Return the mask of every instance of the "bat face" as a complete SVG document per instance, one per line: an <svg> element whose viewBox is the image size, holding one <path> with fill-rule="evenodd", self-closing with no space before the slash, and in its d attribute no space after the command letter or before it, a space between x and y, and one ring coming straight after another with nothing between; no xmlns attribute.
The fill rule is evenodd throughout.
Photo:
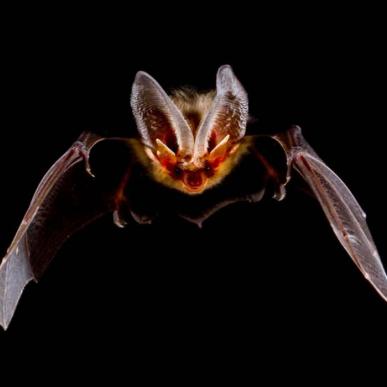
<svg viewBox="0 0 387 387"><path fill-rule="evenodd" d="M143 151L149 160L148 167L154 179L159 182L171 188L173 188L190 195L199 194L221 182L224 177L228 174L237 163L246 150L248 142L242 140L235 143L230 143L228 134L214 149L210 148L209 152L198 159L188 155L183 155L176 153L161 140L157 138L155 149L144 147ZM139 158L144 160L144 157Z"/></svg>
<svg viewBox="0 0 387 387"><path fill-rule="evenodd" d="M143 152L140 158L147 166L155 180L167 186L191 195L199 194L219 183L231 171L245 151L248 142L244 138L248 114L248 101L246 93L229 66L222 66L218 71L216 92L201 94L188 90L175 91L170 98L155 80L144 72L139 72L133 85L131 103L133 113L142 139L144 150L138 149L138 153Z"/></svg>

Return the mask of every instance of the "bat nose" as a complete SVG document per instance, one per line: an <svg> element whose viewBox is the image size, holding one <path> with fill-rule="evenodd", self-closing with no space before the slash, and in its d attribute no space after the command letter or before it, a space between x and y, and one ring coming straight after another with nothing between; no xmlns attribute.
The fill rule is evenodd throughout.
<svg viewBox="0 0 387 387"><path fill-rule="evenodd" d="M187 171L184 176L184 181L185 185L194 190L196 190L200 188L204 185L205 181L205 179L201 171Z"/></svg>

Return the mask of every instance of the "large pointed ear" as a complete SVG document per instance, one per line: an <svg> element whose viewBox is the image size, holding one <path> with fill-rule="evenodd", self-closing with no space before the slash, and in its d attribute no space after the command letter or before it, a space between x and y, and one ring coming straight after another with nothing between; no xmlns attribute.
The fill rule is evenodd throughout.
<svg viewBox="0 0 387 387"><path fill-rule="evenodd" d="M199 158L220 145L225 149L225 144L220 142L225 142L229 144L234 144L244 136L248 117L248 98L246 92L228 64L220 67L217 73L216 88L216 96L210 109L207 115L198 131L195 143L195 150L194 152L195 158Z"/></svg>
<svg viewBox="0 0 387 387"><path fill-rule="evenodd" d="M146 146L157 149L161 146L164 150L169 148L170 151L184 157L193 153L194 140L192 132L182 114L173 102L157 82L147 73L140 71L136 75L132 88L131 105L138 129Z"/></svg>

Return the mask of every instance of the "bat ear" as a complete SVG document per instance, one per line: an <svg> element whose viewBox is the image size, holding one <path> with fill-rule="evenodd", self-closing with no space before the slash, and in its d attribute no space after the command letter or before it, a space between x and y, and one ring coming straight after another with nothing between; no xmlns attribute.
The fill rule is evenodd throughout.
<svg viewBox="0 0 387 387"><path fill-rule="evenodd" d="M199 158L216 148L228 135L227 141L230 146L234 144L244 136L248 117L248 99L247 94L243 87L232 71L231 65L223 65L218 69L216 83L216 96L208 113L197 133L194 152L195 158Z"/></svg>
<svg viewBox="0 0 387 387"><path fill-rule="evenodd" d="M132 88L131 102L131 106L136 122L139 131L145 144L150 147L157 149L161 147L164 151L176 153L184 157L193 153L194 140L192 132L180 111L155 79L145 72L140 71L136 75Z"/></svg>

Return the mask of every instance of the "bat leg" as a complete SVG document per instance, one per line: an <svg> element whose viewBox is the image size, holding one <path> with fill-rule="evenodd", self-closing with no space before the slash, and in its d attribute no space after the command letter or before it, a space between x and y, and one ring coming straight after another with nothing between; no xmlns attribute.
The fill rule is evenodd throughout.
<svg viewBox="0 0 387 387"><path fill-rule="evenodd" d="M114 198L115 208L113 212L113 221L116 226L120 228L124 228L127 224L127 222L125 219L124 213L127 213L127 209L130 208L129 201L125 194L125 190L127 186L131 173L131 169L128 169L121 181L118 188Z"/></svg>
<svg viewBox="0 0 387 387"><path fill-rule="evenodd" d="M130 201L127 197L122 196L119 200L116 200L116 208L113 212L113 221L116 226L120 228L126 227L128 223L127 219L129 214L137 223L142 224L150 224L153 222L153 218L145 215L141 215L137 213L131 208Z"/></svg>
<svg viewBox="0 0 387 387"><path fill-rule="evenodd" d="M255 156L263 166L266 172L265 178L267 182L271 182L273 184L274 188L273 198L277 200L277 201L281 201L285 198L286 194L286 190L285 188L287 181L284 184L281 180L278 172L264 155L258 151L254 151Z"/></svg>

